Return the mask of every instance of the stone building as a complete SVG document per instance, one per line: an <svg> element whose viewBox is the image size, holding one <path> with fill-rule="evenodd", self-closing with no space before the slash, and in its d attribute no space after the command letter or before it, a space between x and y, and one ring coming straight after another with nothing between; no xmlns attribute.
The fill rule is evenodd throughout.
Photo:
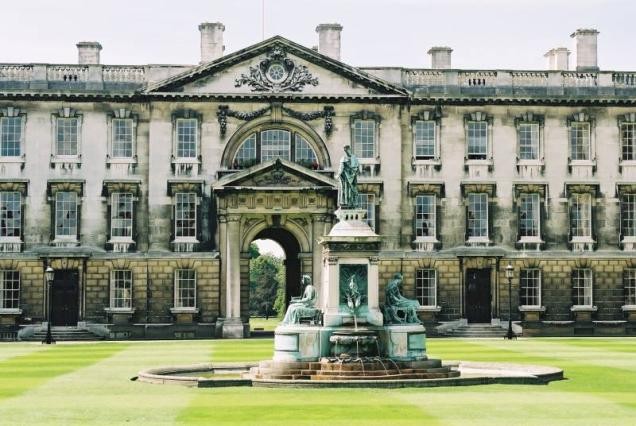
<svg viewBox="0 0 636 426"><path fill-rule="evenodd" d="M636 316L636 73L600 71L597 62L597 30L581 29L572 34L575 44L575 69L568 68L570 50L560 47L547 52L548 68L540 71L453 70L450 47L432 47L430 69L358 68L340 62L341 25L318 25L319 45L314 50L277 36L230 54L224 54L222 23L201 23L201 63L195 66L117 66L100 64L100 43L78 42L79 64L0 64L0 321L3 338L28 337L51 315L52 325L78 326L112 338L238 336L247 334L249 244L260 237L275 240L286 250L287 297L300 294L300 273L311 274L319 290L323 284L320 238L331 229L338 194L334 174L345 145L351 145L363 166L359 183L368 222L382 238L378 267L383 285L397 271L404 272L404 292L421 302L421 318L428 324L456 321L497 323L508 318L508 300L512 297L513 319L522 321L525 334L634 334ZM44 272L48 265L56 271L49 298ZM515 268L511 294L503 270L509 263Z"/></svg>

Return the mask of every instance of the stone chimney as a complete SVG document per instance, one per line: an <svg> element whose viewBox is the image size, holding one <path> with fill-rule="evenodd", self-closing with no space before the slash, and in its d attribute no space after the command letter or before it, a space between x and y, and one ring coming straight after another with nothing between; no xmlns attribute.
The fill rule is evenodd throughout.
<svg viewBox="0 0 636 426"><path fill-rule="evenodd" d="M332 24L321 24L316 27L316 31L319 36L319 41L318 52L331 58L340 61L341 39L341 32L343 28L340 24L334 23Z"/></svg>
<svg viewBox="0 0 636 426"><path fill-rule="evenodd" d="M554 48L545 53L544 57L547 58L548 66L548 70L556 70L567 71L569 68L569 58L570 52L567 48L563 47L557 47L559 48Z"/></svg>
<svg viewBox="0 0 636 426"><path fill-rule="evenodd" d="M442 46L436 46L429 49L428 53L431 57L431 69L451 69L451 56L452 50L450 47Z"/></svg>
<svg viewBox="0 0 636 426"><path fill-rule="evenodd" d="M570 36L575 39L576 71L598 71L599 69L597 59L597 37L599 33L596 29L578 29Z"/></svg>
<svg viewBox="0 0 636 426"><path fill-rule="evenodd" d="M97 42L80 42L76 44L78 51L78 63L82 65L95 65L100 63L100 52L102 48L101 44Z"/></svg>
<svg viewBox="0 0 636 426"><path fill-rule="evenodd" d="M211 23L205 22L199 25L199 30L201 34L201 58L200 63L206 63L217 59L223 56L224 49L223 42L223 34L225 27L222 23L218 22Z"/></svg>

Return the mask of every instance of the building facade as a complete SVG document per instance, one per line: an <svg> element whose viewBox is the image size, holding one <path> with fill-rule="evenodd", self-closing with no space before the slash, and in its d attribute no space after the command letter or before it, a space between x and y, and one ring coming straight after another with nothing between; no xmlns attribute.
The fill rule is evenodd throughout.
<svg viewBox="0 0 636 426"><path fill-rule="evenodd" d="M278 36L224 56L222 23L203 23L201 30L201 64L196 66L112 66L99 64L99 43L79 42L79 65L0 64L0 321L3 338L26 337L50 317L53 325L78 326L112 338L245 336L248 332L249 244L257 238L273 238L286 250L287 296L300 295L300 274L310 274L320 290L323 285L321 237L330 231L338 199L334 176L344 147L349 144L362 163L359 186L369 225L383 238L378 264L382 285L396 272L404 273L404 293L421 301L421 318L428 324L450 321L497 322L508 319L508 301L512 297L513 319L521 321L526 335L634 334L636 322L636 73L600 71L596 62L596 30L576 30L576 70L568 71L568 50L560 47L547 52L549 70L535 71L451 69L451 48L432 47L430 69L355 68L340 61L341 25L318 25L319 47L310 49ZM503 268L510 263L515 270L510 293ZM49 292L44 271L49 266L55 270Z"/></svg>

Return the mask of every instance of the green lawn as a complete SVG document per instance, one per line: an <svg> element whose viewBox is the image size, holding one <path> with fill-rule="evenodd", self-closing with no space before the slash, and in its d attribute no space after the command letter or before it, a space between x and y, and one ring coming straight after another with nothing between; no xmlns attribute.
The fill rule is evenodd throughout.
<svg viewBox="0 0 636 426"><path fill-rule="evenodd" d="M455 359L543 364L564 367L567 380L537 386L525 385L500 385L446 388L385 390L381 389L346 390L276 389L246 388L195 389L164 385L152 385L128 380L140 369L153 366L214 361L237 361L265 359L271 357L272 339L61 344L48 347L38 344L16 343L0 343L0 424L144 424L148 425L183 423L259 425L420 425L424 424L455 425L636 425L636 338L610 338L605 339L521 339L517 341L489 340L432 339L427 342L430 356L450 360Z"/></svg>
<svg viewBox="0 0 636 426"><path fill-rule="evenodd" d="M250 317L250 328L253 330L257 328L261 328L266 331L274 331L276 327L281 323L281 319L275 317L267 319L260 317Z"/></svg>

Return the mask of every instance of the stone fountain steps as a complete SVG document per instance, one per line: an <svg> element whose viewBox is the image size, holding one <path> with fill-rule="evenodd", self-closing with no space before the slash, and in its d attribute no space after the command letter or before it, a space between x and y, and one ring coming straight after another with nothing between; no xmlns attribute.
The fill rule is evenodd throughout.
<svg viewBox="0 0 636 426"><path fill-rule="evenodd" d="M486 323L474 323L470 324L467 324L445 332L443 335L448 337L467 338L502 338L506 335L507 331L499 326L493 325Z"/></svg>
<svg viewBox="0 0 636 426"><path fill-rule="evenodd" d="M456 372L450 371L446 373L422 373L400 374L393 374L378 376L365 375L349 376L345 375L335 376L326 376L319 374L311 377L311 380L328 380L347 381L378 380L405 380L420 379L418 380L427 379L440 379L454 377L459 377L460 373Z"/></svg>

